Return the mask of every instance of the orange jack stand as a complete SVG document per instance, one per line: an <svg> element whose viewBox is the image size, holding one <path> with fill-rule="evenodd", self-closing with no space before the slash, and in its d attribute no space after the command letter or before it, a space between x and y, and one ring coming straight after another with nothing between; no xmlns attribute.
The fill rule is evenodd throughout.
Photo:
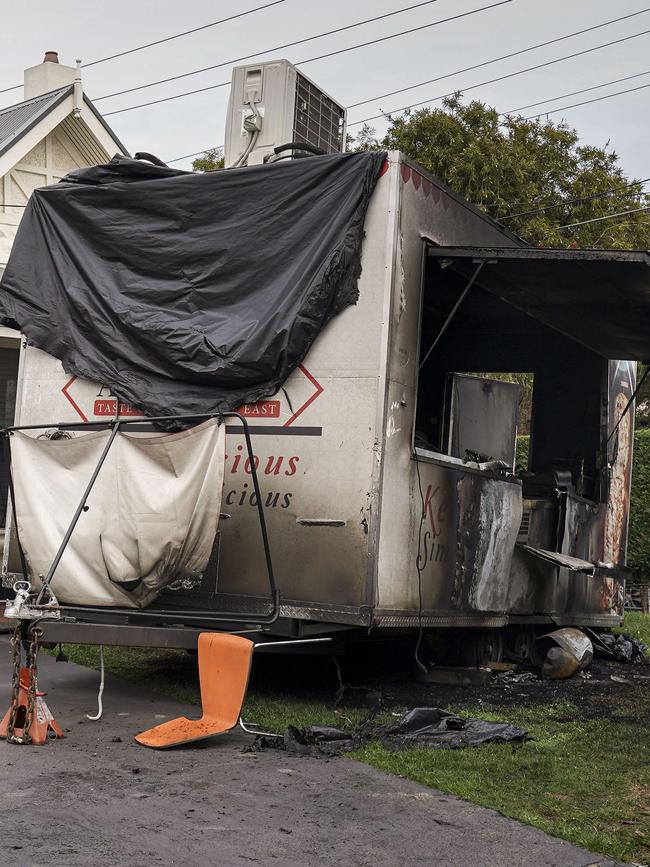
<svg viewBox="0 0 650 867"><path fill-rule="evenodd" d="M240 636L223 633L200 633L198 641L198 662L201 698L203 713L200 719L194 720L182 717L169 721L136 735L135 740L144 746L161 749L182 745L227 732L237 725L247 688L254 646L253 642Z"/></svg>
<svg viewBox="0 0 650 867"><path fill-rule="evenodd" d="M24 727L27 711L30 680L30 669L24 667L20 669L16 717L14 729L13 742L10 737L9 742L20 743L30 743L34 745L44 745L52 732L54 737L62 738L66 736L54 719L43 697L45 693L37 690L32 721L27 732L29 740L24 740L26 734ZM8 726L13 707L13 702L0 723L0 737L8 739Z"/></svg>

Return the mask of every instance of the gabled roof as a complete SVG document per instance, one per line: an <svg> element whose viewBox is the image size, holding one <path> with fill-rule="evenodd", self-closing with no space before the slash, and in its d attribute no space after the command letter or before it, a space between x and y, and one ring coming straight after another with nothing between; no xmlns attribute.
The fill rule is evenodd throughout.
<svg viewBox="0 0 650 867"><path fill-rule="evenodd" d="M51 111L75 91L72 84L32 98L0 110L0 157L12 147ZM118 138L88 97L84 93L83 100L125 155L129 154Z"/></svg>
<svg viewBox="0 0 650 867"><path fill-rule="evenodd" d="M11 147L50 111L73 92L73 85L69 85L0 110L0 156Z"/></svg>

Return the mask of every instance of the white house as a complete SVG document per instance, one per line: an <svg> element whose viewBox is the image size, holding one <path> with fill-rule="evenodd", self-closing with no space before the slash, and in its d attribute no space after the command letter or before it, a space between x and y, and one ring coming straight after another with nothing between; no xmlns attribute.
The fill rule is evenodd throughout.
<svg viewBox="0 0 650 867"><path fill-rule="evenodd" d="M70 171L80 167L104 163L117 153L127 155L127 150L83 91L80 68L59 64L57 52L47 51L43 63L24 70L24 100L0 110L0 276L4 270L19 223L33 189L57 182ZM19 352L20 334L7 328L0 327L0 427L13 423ZM0 526L4 524L8 479L6 465L0 460Z"/></svg>

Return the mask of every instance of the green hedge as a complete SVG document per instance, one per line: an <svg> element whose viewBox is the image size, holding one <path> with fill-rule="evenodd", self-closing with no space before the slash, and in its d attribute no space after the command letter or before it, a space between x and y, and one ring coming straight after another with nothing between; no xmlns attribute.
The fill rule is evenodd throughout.
<svg viewBox="0 0 650 867"><path fill-rule="evenodd" d="M520 474L526 472L528 468L529 457L530 437L529 435L522 435L517 437L516 444L516 450L515 473Z"/></svg>
<svg viewBox="0 0 650 867"><path fill-rule="evenodd" d="M632 483L630 521L627 559L629 566L633 568L638 578L647 579L650 575L650 427L635 431L633 472ZM518 473L527 470L529 451L529 436L519 436L517 440L516 469Z"/></svg>
<svg viewBox="0 0 650 867"><path fill-rule="evenodd" d="M647 578L650 573L650 428L638 429L635 433L629 536L628 545L628 563L635 571L639 577Z"/></svg>

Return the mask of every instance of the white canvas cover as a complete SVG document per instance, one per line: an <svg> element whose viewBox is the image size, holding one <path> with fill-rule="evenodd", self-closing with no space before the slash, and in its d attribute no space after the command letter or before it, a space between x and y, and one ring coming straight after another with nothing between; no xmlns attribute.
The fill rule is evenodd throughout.
<svg viewBox="0 0 650 867"><path fill-rule="evenodd" d="M150 603L166 585L177 579L200 574L207 565L217 529L221 505L225 455L225 425L212 420L180 433L146 436L118 432L87 501L88 509L83 512L50 585L60 603L102 606L143 607ZM71 439L38 439L16 431L11 438L12 469L18 530L33 586L40 586L39 578L47 572L110 435L110 431L74 435Z"/></svg>

